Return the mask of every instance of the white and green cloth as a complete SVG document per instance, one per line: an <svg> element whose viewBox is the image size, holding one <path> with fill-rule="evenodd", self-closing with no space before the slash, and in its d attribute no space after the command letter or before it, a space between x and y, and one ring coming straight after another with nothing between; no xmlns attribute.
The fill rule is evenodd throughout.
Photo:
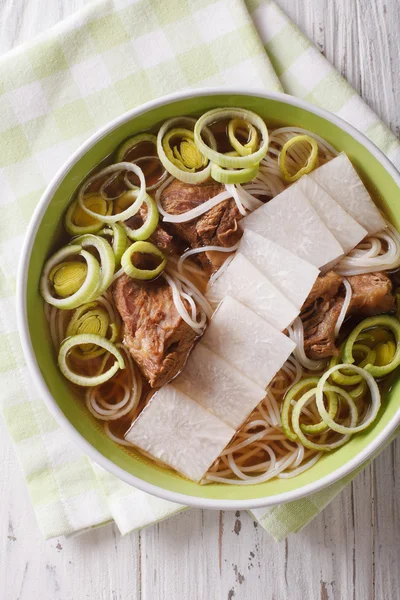
<svg viewBox="0 0 400 600"><path fill-rule="evenodd" d="M71 534L115 520L122 534L156 522L185 508L153 497L130 487L95 465L77 449L52 418L33 386L23 358L17 333L15 313L15 285L18 257L27 224L47 184L70 154L95 130L123 112L151 99L183 88L238 85L286 92L306 99L338 114L366 134L399 166L400 162L400 143L325 59L296 28L271 0L101 0L94 3L31 42L15 49L0 59L0 266L0 378L2 414L21 464L41 530L46 538ZM353 475L308 498L270 509L258 509L252 514L278 541L304 526L352 479Z"/></svg>

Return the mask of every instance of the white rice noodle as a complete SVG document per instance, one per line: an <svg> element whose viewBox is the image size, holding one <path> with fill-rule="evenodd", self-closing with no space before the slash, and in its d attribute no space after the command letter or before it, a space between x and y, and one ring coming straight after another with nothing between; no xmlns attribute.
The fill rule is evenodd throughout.
<svg viewBox="0 0 400 600"><path fill-rule="evenodd" d="M242 216L246 216L246 210L242 203L241 197L240 197L235 185L233 184L226 184L225 187L227 192L234 200L239 211Z"/></svg>
<svg viewBox="0 0 400 600"><path fill-rule="evenodd" d="M182 254L178 261L177 266L179 273L183 274L183 262L190 256L204 252L219 251L219 252L228 253L236 251L239 248L240 242L237 242L236 244L230 247L214 246L206 246L189 250Z"/></svg>
<svg viewBox="0 0 400 600"><path fill-rule="evenodd" d="M320 452L315 455L308 461L300 466L297 466L297 468L290 469L286 472L282 472L276 476L279 478L291 478L296 476L304 472L310 468L315 464L316 464L323 454L323 452Z"/></svg>
<svg viewBox="0 0 400 600"><path fill-rule="evenodd" d="M250 212L261 206L263 202L257 198L256 198L248 191L243 187L240 184L236 185L237 194L238 193L242 203ZM257 181L257 176L256 178L252 181ZM249 186L252 183L250 182Z"/></svg>
<svg viewBox="0 0 400 600"><path fill-rule="evenodd" d="M126 359L126 364L129 374L129 383L120 382L117 378L115 382L123 392L122 398L117 402L108 402L109 397L105 394L103 386L109 384L109 382L98 386L94 386L87 389L86 398L86 405L89 411L95 418L105 421L113 421L131 413L138 407L142 391L142 382L141 377L137 374L129 351L121 344L117 344L117 347L124 352Z"/></svg>
<svg viewBox="0 0 400 600"><path fill-rule="evenodd" d="M192 297L193 291L184 283L177 278L172 276L165 272L162 275L171 287L172 294L174 303L177 311L183 320L200 336L203 331L207 321L207 314L202 310L199 311ZM189 313L183 301L183 299L188 301L191 311L191 316Z"/></svg>
<svg viewBox="0 0 400 600"><path fill-rule="evenodd" d="M304 350L304 331L303 324L299 316L293 321L292 325L287 328L288 329L289 337L296 343L296 347L293 353L298 362L306 369L314 371L320 370L326 366L326 360L313 360L307 357Z"/></svg>
<svg viewBox="0 0 400 600"><path fill-rule="evenodd" d="M291 355L281 369L292 378L284 392L285 393L291 387L300 381L303 375L303 369L299 362Z"/></svg>
<svg viewBox="0 0 400 600"><path fill-rule="evenodd" d="M274 394L271 389L268 389L266 396L263 402L264 407L269 410L269 417L272 426L279 426L281 423L280 411Z"/></svg>
<svg viewBox="0 0 400 600"><path fill-rule="evenodd" d="M400 267L400 236L394 226L387 222L387 229L367 237L353 250L347 255L340 260L335 269L340 275L349 276L384 270L394 270ZM386 243L387 247L386 251L382 251L382 241Z"/></svg>
<svg viewBox="0 0 400 600"><path fill-rule="evenodd" d="M343 281L346 291L344 300L341 311L335 326L334 333L335 338L338 336L339 332L347 313L350 303L352 295L352 289L350 284L348 280L344 279Z"/></svg>
<svg viewBox="0 0 400 600"><path fill-rule="evenodd" d="M214 311L208 301L195 285L186 277L181 273L174 269L168 266L166 270L167 274L176 280L179 280L184 286L184 290L191 295L196 303L201 307L208 318L212 318L211 317Z"/></svg>
<svg viewBox="0 0 400 600"><path fill-rule="evenodd" d="M133 444L132 444L123 438L121 438L113 434L110 429L110 423L106 421L104 424L104 430L106 434L111 440L120 445L122 445L128 447L133 447Z"/></svg>
<svg viewBox="0 0 400 600"><path fill-rule="evenodd" d="M255 194L265 196L269 198L274 197L283 191L287 187L279 175L279 167L278 165L272 174L268 166L266 169L261 161L259 172L255 178L250 182L243 185L243 191L248 193L253 198ZM260 202L253 210L263 204Z"/></svg>
<svg viewBox="0 0 400 600"><path fill-rule="evenodd" d="M271 460L264 464L268 465L264 474L253 476L246 476L237 466L232 456L228 458L231 469L235 468L235 473L240 479L225 478L217 474L207 473L204 479L205 482L210 481L233 484L234 485L250 485L265 482L275 477L290 466L296 459L298 451L297 449L278 460L277 460L271 448L267 444L262 444L263 449L269 454ZM273 453L275 460L271 458Z"/></svg>

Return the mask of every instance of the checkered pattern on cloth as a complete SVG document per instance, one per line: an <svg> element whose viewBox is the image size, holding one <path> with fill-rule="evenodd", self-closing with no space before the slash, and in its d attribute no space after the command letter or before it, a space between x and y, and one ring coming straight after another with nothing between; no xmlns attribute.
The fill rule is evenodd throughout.
<svg viewBox="0 0 400 600"><path fill-rule="evenodd" d="M95 465L75 447L50 415L31 383L19 344L15 315L15 280L20 249L29 219L47 184L64 161L96 129L125 111L150 99L184 88L239 84L243 86L286 92L305 98L338 114L367 134L395 163L400 164L399 142L333 68L272 2L264 0L100 0L38 37L0 58L0 180L2 216L0 223L0 354L1 410L22 467L40 527L45 537L69 535L115 520L122 534L158 521L186 508L150 496L121 482ZM314 496L274 509L260 509L252 513L277 540L302 527L350 481L353 475Z"/></svg>

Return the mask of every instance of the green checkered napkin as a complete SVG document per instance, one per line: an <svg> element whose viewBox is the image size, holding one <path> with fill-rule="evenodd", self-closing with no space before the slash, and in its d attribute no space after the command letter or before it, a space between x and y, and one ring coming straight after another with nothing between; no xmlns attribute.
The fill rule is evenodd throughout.
<svg viewBox="0 0 400 600"><path fill-rule="evenodd" d="M127 110L148 100L179 89L220 85L236 85L284 91L305 98L338 114L367 134L395 163L400 164L399 142L314 47L305 39L274 3L269 1L237 0L100 0L30 43L17 48L0 59L0 182L2 213L0 224L0 376L2 413L23 470L40 527L45 537L69 535L115 520L122 534L158 521L186 508L153 497L130 487L95 465L74 446L52 418L32 385L20 348L15 319L15 284L18 256L29 219L46 185L69 155L97 128ZM319 493L284 506L254 511L255 518L278 540L306 525L351 479L352 475Z"/></svg>

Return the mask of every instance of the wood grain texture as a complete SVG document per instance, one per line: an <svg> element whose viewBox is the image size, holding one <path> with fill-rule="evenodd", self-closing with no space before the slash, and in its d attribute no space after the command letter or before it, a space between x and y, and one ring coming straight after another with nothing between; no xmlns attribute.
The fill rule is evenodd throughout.
<svg viewBox="0 0 400 600"><path fill-rule="evenodd" d="M304 530L278 545L244 512L233 513L192 510L146 530L122 538L112 524L74 539L44 542L41 538L18 466L6 432L0 422L0 600L93 600L398 600L400 596L399 560L400 556L400 442L395 442ZM398 53L400 42L400 4L398 0L278 0L281 6L317 46L348 79L370 105L395 132L400 133L400 63ZM0 0L0 52L4 52L50 26L89 2L83 0Z"/></svg>

